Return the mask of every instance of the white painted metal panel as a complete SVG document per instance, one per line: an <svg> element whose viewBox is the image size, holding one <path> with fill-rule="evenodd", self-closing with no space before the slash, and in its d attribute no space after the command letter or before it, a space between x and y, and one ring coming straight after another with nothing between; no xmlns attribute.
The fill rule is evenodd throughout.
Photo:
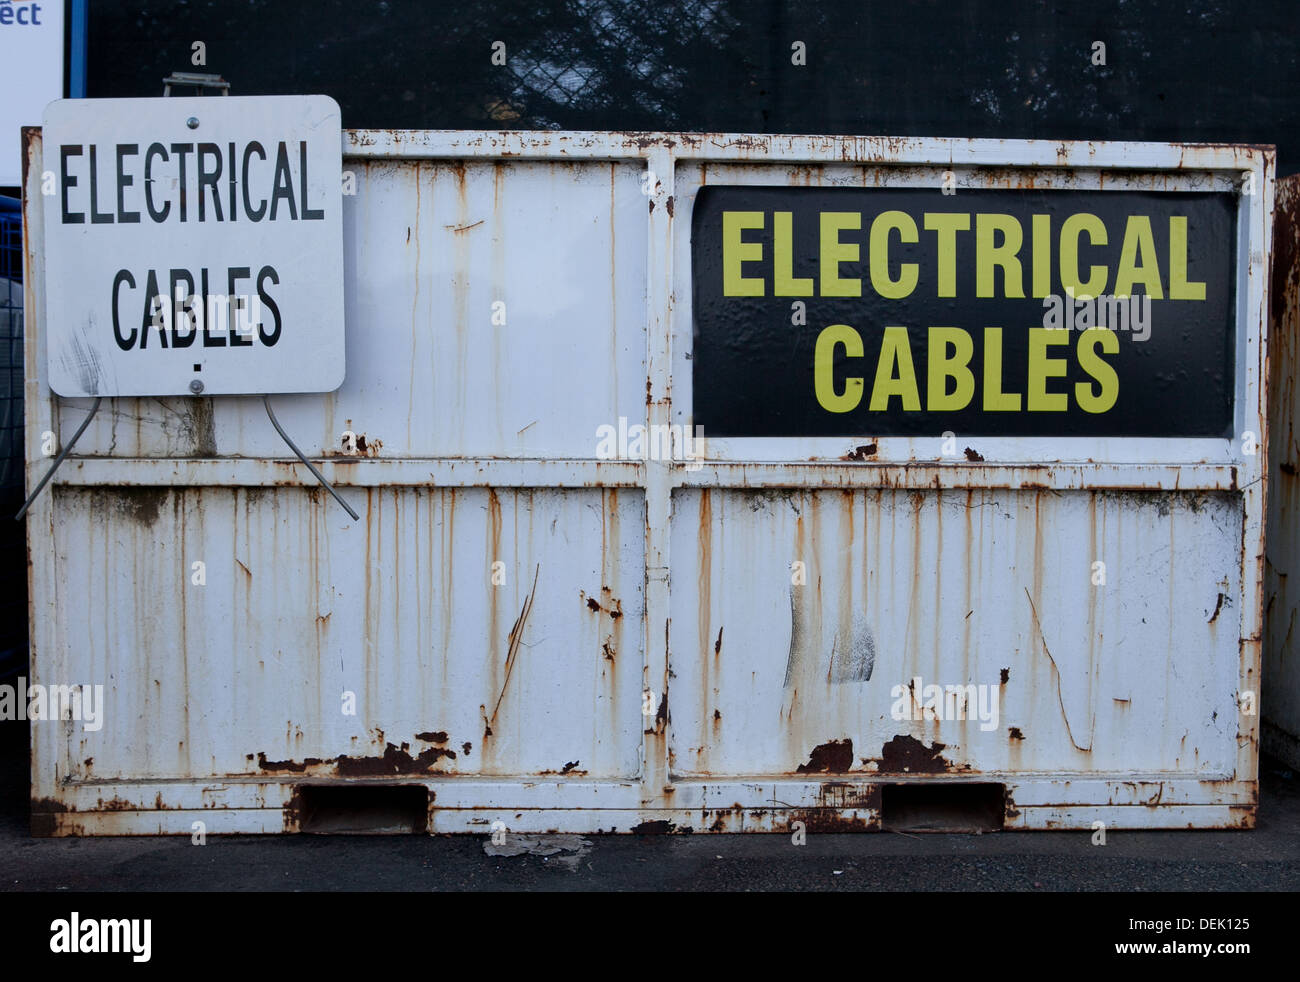
<svg viewBox="0 0 1300 982"><path fill-rule="evenodd" d="M343 197L348 375L337 393L279 397L276 415L308 456L344 456L343 432L365 437L361 457L420 458L480 455L517 458L588 458L594 456L598 426L643 415L645 387L645 197L639 193L639 169L628 163L578 166L540 162L349 162L357 193ZM116 399L105 404L77 447L82 454L143 457L280 456L284 446L256 404L230 398L197 408L191 399Z"/></svg>
<svg viewBox="0 0 1300 982"><path fill-rule="evenodd" d="M692 776L791 774L808 766L818 748L846 741L844 774L900 773L899 761L916 768L924 744L935 773L990 774L1036 772L1228 776L1235 768L1238 734L1236 605L1240 596L1240 569L1235 557L1242 519L1239 498L1227 494L1015 491L724 491L703 489L674 496L673 710L670 741L676 772ZM924 687L975 684L953 704L926 705ZM1105 582L1094 584L1096 562L1105 563Z"/></svg>
<svg viewBox="0 0 1300 982"><path fill-rule="evenodd" d="M60 489L52 545L58 560L57 608L81 613L57 618L56 648L67 660L60 672L110 680L102 730L76 728L68 750L73 780L333 774L375 776L407 774L530 775L569 773L574 777L634 777L639 767L643 545L641 494L614 490L370 489L357 527L313 489ZM195 559L207 563L203 586L182 575ZM345 693L353 693L356 714L345 714Z"/></svg>

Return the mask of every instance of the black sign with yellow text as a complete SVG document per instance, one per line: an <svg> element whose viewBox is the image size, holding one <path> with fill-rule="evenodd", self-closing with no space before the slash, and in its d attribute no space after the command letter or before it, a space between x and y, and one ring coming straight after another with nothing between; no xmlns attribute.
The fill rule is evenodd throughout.
<svg viewBox="0 0 1300 982"><path fill-rule="evenodd" d="M709 186L697 194L692 227L694 421L709 436L936 436L940 435L1230 437L1233 429L1236 226L1237 201L1233 194L1120 191L882 189Z"/></svg>

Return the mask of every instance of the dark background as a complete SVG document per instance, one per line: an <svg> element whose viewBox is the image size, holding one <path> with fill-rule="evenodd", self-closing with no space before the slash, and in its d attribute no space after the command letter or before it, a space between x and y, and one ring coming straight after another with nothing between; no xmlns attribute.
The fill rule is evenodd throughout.
<svg viewBox="0 0 1300 982"><path fill-rule="evenodd" d="M833 0L821 3L784 0L491 0L476 2L395 0L92 0L89 18L88 96L161 96L161 80L172 71L220 72L240 95L324 92L339 101L348 128L638 129L975 137L1277 143L1281 174L1300 169L1300 6L1293 0L1183 2L1142 0L1058 3L1017 0ZM191 44L198 39L207 45L207 67L191 66ZM491 65L491 44L506 42L507 66ZM807 66L791 65L791 43L806 43ZM1092 42L1105 42L1107 65L1091 65Z"/></svg>

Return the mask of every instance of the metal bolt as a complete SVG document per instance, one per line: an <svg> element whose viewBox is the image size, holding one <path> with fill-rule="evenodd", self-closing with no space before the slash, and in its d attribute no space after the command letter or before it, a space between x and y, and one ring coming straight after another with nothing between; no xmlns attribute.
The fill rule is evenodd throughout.
<svg viewBox="0 0 1300 982"><path fill-rule="evenodd" d="M195 117L192 116L187 119L187 126L192 129L198 128L199 124L199 120Z"/></svg>
<svg viewBox="0 0 1300 982"><path fill-rule="evenodd" d="M202 381L198 379L194 379L189 384L190 390L196 395L200 394L204 389L204 385Z"/></svg>

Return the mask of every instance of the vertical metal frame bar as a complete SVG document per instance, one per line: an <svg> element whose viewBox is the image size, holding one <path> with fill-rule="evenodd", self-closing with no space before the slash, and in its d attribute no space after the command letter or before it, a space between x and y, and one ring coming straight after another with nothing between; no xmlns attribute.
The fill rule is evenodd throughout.
<svg viewBox="0 0 1300 982"><path fill-rule="evenodd" d="M44 231L43 214L45 200L41 193L43 144L39 128L23 128L23 174L24 290L25 441L26 479L25 494L30 494L50 463L41 451L43 432L58 432L56 402L46 380ZM55 557L49 545L53 538L55 515L55 488L37 498L26 515L29 607L29 683L55 682L68 675L57 641L60 608ZM63 726L46 724L31 727L31 799L59 799Z"/></svg>
<svg viewBox="0 0 1300 982"><path fill-rule="evenodd" d="M642 785L642 807L668 807L665 797L671 795L670 776L669 716L671 712L669 662L671 596L670 591L670 547L673 471L671 461L647 460L645 473L646 531L645 636L646 687L660 696L655 716L646 720ZM672 264L674 159L669 148L658 146L647 156L647 166L653 177L649 220L647 342L647 422L651 429L671 423L673 268Z"/></svg>
<svg viewBox="0 0 1300 982"><path fill-rule="evenodd" d="M1234 778L1238 784L1249 786L1253 801L1257 802L1260 740L1260 693L1262 662L1268 459L1268 296L1275 188L1275 153L1252 150L1247 168L1255 193L1241 195L1238 264L1238 328L1245 338L1244 390L1239 448L1249 432L1254 434L1257 451L1253 454L1242 453L1239 477L1243 506L1241 561L1242 598L1240 602L1237 760Z"/></svg>

